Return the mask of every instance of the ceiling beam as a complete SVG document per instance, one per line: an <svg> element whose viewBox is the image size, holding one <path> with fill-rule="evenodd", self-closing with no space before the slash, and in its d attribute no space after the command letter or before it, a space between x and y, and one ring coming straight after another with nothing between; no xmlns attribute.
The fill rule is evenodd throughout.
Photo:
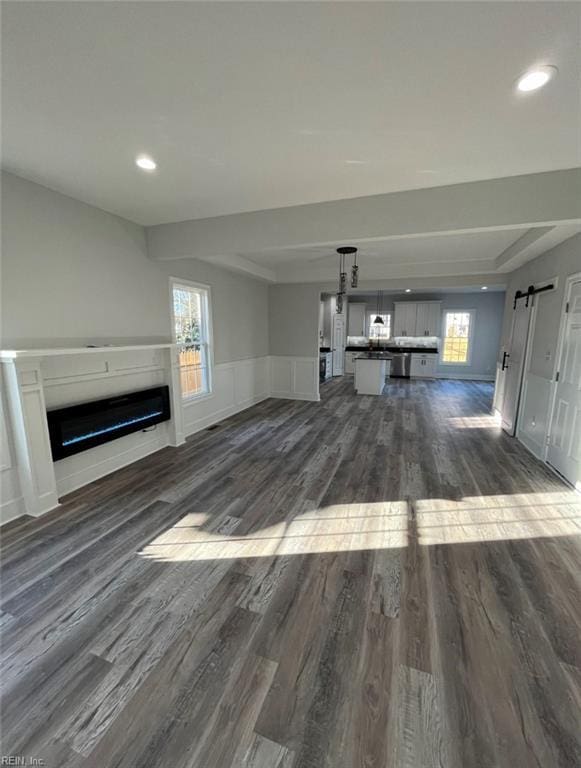
<svg viewBox="0 0 581 768"><path fill-rule="evenodd" d="M370 242L374 240L397 237L413 237L422 234L445 234L519 228L527 229L581 223L581 168L571 169L342 200L158 225L147 228L149 254L154 259L194 258L218 262L225 257L242 253L250 254L269 249Z"/></svg>
<svg viewBox="0 0 581 768"><path fill-rule="evenodd" d="M495 270L504 273L513 271L531 259L545 252L564 240L581 231L581 224L563 224L559 226L534 227L528 230L520 237L503 251L495 260Z"/></svg>

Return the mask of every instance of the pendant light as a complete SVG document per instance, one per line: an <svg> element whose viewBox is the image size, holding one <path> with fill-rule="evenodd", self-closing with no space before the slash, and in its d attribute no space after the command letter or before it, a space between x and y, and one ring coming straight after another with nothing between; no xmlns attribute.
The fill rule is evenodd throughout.
<svg viewBox="0 0 581 768"><path fill-rule="evenodd" d="M354 256L354 262L352 266L351 273L351 288L358 288L358 273L359 269L357 263L357 249L353 247L352 251Z"/></svg>
<svg viewBox="0 0 581 768"><path fill-rule="evenodd" d="M346 254L353 252L354 249L347 247L342 247L337 249L337 253L339 254L339 285L337 294L336 311L337 314L342 314L343 310L343 297L346 292L347 282L347 274L345 270L345 258Z"/></svg>
<svg viewBox="0 0 581 768"><path fill-rule="evenodd" d="M354 263L351 269L351 287L355 289L358 285L358 276L357 255L357 248L352 246L344 246L337 249L337 252L340 257L340 272L339 293L346 293L347 274L345 270L345 256L350 255L354 255Z"/></svg>
<svg viewBox="0 0 581 768"><path fill-rule="evenodd" d="M382 291L378 291L377 300L377 314L373 322L375 324L385 325L383 319L381 315L382 305Z"/></svg>

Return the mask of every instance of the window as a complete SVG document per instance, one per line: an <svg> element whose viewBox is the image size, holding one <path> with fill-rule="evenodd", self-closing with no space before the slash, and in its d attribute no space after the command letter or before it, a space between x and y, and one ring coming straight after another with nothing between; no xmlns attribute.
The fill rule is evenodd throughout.
<svg viewBox="0 0 581 768"><path fill-rule="evenodd" d="M367 318L368 322L368 337L371 339L389 339L391 336L391 313L382 314L378 315L383 319L383 324L376 324L373 322L378 313L369 313Z"/></svg>
<svg viewBox="0 0 581 768"><path fill-rule="evenodd" d="M445 364L458 365L470 365L471 345L473 326L473 310L444 311L444 333L443 346L441 354L441 362Z"/></svg>
<svg viewBox="0 0 581 768"><path fill-rule="evenodd" d="M208 287L194 284L172 282L172 295L174 334L174 339L178 347L182 395L185 399L211 393L211 338L210 293Z"/></svg>

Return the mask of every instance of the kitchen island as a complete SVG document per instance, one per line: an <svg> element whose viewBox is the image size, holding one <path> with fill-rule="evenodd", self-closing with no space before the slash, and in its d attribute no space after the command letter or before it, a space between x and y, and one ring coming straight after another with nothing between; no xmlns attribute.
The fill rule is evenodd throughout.
<svg viewBox="0 0 581 768"><path fill-rule="evenodd" d="M355 389L357 394L377 395L381 395L387 379L390 374L391 360L391 356L385 353L366 352L359 356L355 360Z"/></svg>

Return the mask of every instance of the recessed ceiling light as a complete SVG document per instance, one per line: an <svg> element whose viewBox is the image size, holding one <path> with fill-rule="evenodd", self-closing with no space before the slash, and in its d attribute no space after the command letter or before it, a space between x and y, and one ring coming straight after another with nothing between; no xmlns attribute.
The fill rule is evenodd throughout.
<svg viewBox="0 0 581 768"><path fill-rule="evenodd" d="M481 290L485 290L484 291L488 289L488 287L487 286L483 286L482 285Z"/></svg>
<svg viewBox="0 0 581 768"><path fill-rule="evenodd" d="M149 156L145 155L139 155L135 161L137 166L143 170L152 171L156 169L157 165L155 161Z"/></svg>
<svg viewBox="0 0 581 768"><path fill-rule="evenodd" d="M405 290L406 293L410 293L411 291L412 290L408 288L406 289Z"/></svg>
<svg viewBox="0 0 581 768"><path fill-rule="evenodd" d="M345 165L349 165L358 166L367 164L367 160L355 159L349 159L345 160Z"/></svg>
<svg viewBox="0 0 581 768"><path fill-rule="evenodd" d="M556 74L558 70L553 66L541 66L527 72L520 77L517 82L517 87L519 91L524 92L534 91L542 87L550 81Z"/></svg>

